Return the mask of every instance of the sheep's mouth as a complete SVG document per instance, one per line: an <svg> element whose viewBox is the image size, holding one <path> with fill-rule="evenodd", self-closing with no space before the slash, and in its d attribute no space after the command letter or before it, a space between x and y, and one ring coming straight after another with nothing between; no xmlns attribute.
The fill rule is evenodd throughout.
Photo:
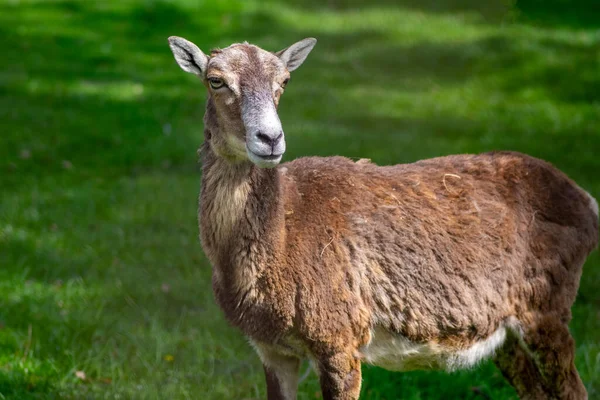
<svg viewBox="0 0 600 400"><path fill-rule="evenodd" d="M261 155L255 153L253 153L253 155L264 160L269 161L274 161L282 158L282 154Z"/></svg>
<svg viewBox="0 0 600 400"><path fill-rule="evenodd" d="M264 155L258 154L248 150L248 156L251 162L258 166L258 167L269 168L275 167L281 161L283 154L276 154Z"/></svg>

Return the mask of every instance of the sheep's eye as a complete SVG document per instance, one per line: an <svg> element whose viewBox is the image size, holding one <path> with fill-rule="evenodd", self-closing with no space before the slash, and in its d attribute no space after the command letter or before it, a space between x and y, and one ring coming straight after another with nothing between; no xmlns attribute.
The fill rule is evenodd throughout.
<svg viewBox="0 0 600 400"><path fill-rule="evenodd" d="M214 89L218 89L224 86L225 84L223 80L219 78L209 78L209 85Z"/></svg>
<svg viewBox="0 0 600 400"><path fill-rule="evenodd" d="M286 79L285 79L281 85L282 88L285 88L287 85L290 79L288 78Z"/></svg>

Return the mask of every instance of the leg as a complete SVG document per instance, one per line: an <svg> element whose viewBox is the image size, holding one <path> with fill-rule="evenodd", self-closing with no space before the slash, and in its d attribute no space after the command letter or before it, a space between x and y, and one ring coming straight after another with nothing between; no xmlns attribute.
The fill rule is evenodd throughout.
<svg viewBox="0 0 600 400"><path fill-rule="evenodd" d="M319 367L320 383L324 400L355 400L359 398L361 385L361 367L360 360L353 356L341 353L319 360Z"/></svg>
<svg viewBox="0 0 600 400"><path fill-rule="evenodd" d="M547 399L546 391L542 385L542 377L534 361L521 346L517 337L513 334L509 333L503 346L498 352L494 359L495 364L501 371L503 375L515 389L519 397L524 400Z"/></svg>
<svg viewBox="0 0 600 400"><path fill-rule="evenodd" d="M280 354L275 352L267 346L256 344L254 345L262 361L266 379L267 389L267 400L296 400L298 381L299 377L298 374L300 363L300 359Z"/></svg>
<svg viewBox="0 0 600 400"><path fill-rule="evenodd" d="M546 389L548 393L548 398L564 400L587 400L587 392L579 376L574 363L575 345L564 318L554 315L549 315L538 319L537 323L524 334L524 341L534 355Z"/></svg>
<svg viewBox="0 0 600 400"><path fill-rule="evenodd" d="M267 391L267 400L296 400L297 384L297 379L293 379L286 373L282 373L278 366L273 367L269 367L263 364L266 379Z"/></svg>

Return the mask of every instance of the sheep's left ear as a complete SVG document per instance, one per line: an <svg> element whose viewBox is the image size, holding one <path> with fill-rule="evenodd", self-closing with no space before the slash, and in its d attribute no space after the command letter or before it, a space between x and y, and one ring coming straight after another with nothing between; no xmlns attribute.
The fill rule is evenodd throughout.
<svg viewBox="0 0 600 400"><path fill-rule="evenodd" d="M168 38L169 45L178 64L184 71L203 77L205 75L208 62L208 57L193 43L183 38L175 36L172 36Z"/></svg>
<svg viewBox="0 0 600 400"><path fill-rule="evenodd" d="M290 72L298 68L304 61L317 42L317 40L313 38L306 38L280 51L275 53L284 63Z"/></svg>

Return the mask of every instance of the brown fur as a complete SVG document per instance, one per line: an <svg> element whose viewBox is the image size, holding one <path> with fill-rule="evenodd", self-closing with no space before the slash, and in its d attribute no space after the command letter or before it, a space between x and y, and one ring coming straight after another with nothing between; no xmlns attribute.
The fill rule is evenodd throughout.
<svg viewBox="0 0 600 400"><path fill-rule="evenodd" d="M546 162L521 154L506 152L441 157L411 164L381 167L364 160L356 163L343 157L301 158L272 169L261 169L246 160L232 160L215 150L215 143L225 143L219 101L210 96L205 117L205 142L202 149L203 174L199 217L203 247L213 266L214 296L230 322L251 339L265 364L270 399L286 399L284 386L296 385L291 376L297 373L297 359L307 357L315 361L325 399L357 399L360 391L361 349L370 342L375 326L416 343L433 343L448 349L465 349L489 337L510 318L518 320L522 340L511 334L495 361L522 398L584 399L587 395L573 364L574 344L567 327L585 259L598 243L598 217L593 211L589 196L565 175Z"/></svg>

